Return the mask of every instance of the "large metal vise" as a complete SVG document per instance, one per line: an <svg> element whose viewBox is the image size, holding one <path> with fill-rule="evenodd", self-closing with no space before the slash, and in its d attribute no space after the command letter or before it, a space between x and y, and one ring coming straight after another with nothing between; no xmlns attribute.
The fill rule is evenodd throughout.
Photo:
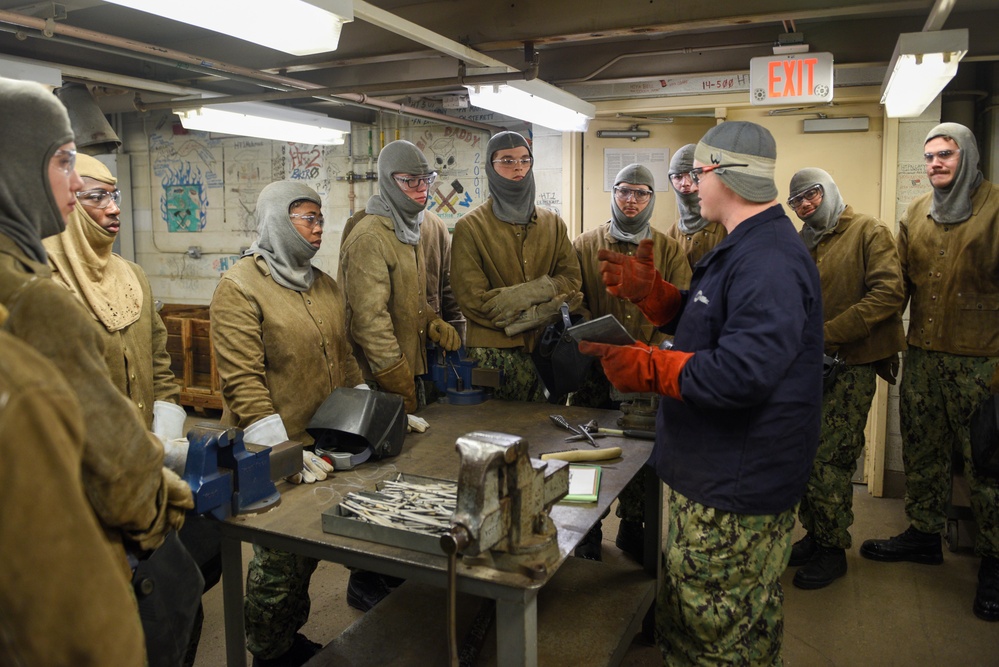
<svg viewBox="0 0 999 667"><path fill-rule="evenodd" d="M542 577L559 556L556 528L548 513L552 505L568 493L568 464L562 461L542 461L530 458L527 441L520 437L496 432L477 431L458 438L456 446L461 458L456 509L452 517L452 530L446 538L453 540L453 548L462 554L465 564L484 564L497 569L521 573L533 577Z"/></svg>
<svg viewBox="0 0 999 667"><path fill-rule="evenodd" d="M243 430L232 427L222 427L209 424L197 424L188 433L189 448L183 478L191 488L195 503L194 512L198 514L210 513L217 518L224 519L237 514L261 511L274 505L281 500L273 482L301 470L302 446L299 442L287 441L272 448L243 443Z"/></svg>

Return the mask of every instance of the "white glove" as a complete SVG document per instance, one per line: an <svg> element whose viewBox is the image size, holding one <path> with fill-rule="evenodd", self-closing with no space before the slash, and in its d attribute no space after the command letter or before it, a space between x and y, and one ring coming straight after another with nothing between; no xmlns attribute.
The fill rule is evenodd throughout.
<svg viewBox="0 0 999 667"><path fill-rule="evenodd" d="M355 389L366 390L370 390L370 388L366 383L362 383L354 387Z"/></svg>
<svg viewBox="0 0 999 667"><path fill-rule="evenodd" d="M333 467L318 455L311 451L307 450L303 450L303 469L301 472L286 478L286 480L294 484L307 483L314 483L326 479L329 473L333 471Z"/></svg>
<svg viewBox="0 0 999 667"><path fill-rule="evenodd" d="M186 437L181 437L168 440L160 438L164 446L164 467L171 469L180 476L184 475L189 449L189 442Z"/></svg>
<svg viewBox="0 0 999 667"><path fill-rule="evenodd" d="M414 432L422 433L426 431L430 424L425 420L417 416L411 414L407 414L407 432L416 431Z"/></svg>
<svg viewBox="0 0 999 667"><path fill-rule="evenodd" d="M153 413L152 432L168 440L184 437L184 426L187 416L186 410L177 404L165 401L155 400L153 406Z"/></svg>
<svg viewBox="0 0 999 667"><path fill-rule="evenodd" d="M243 438L245 442L271 447L289 440L287 432L280 415L275 413L259 420L244 429Z"/></svg>

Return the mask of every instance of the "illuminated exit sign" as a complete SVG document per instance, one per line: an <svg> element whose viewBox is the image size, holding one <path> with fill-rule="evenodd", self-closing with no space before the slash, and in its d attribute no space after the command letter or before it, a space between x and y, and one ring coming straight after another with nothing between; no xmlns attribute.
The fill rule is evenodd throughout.
<svg viewBox="0 0 999 667"><path fill-rule="evenodd" d="M756 105L785 105L807 103L827 103L833 100L833 55L829 53L802 53L796 54L752 58L750 65L750 86L751 104Z"/></svg>

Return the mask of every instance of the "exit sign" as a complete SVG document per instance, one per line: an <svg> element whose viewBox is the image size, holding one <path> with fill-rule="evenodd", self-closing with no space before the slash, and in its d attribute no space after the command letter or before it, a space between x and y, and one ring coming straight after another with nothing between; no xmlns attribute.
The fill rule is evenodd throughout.
<svg viewBox="0 0 999 667"><path fill-rule="evenodd" d="M797 54L752 58L750 65L750 86L751 104L756 105L785 105L807 103L827 103L833 100L833 55L829 53L803 53Z"/></svg>

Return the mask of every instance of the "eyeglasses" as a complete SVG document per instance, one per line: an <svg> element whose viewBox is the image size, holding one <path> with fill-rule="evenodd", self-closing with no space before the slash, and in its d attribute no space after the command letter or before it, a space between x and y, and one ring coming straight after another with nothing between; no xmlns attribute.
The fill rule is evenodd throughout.
<svg viewBox="0 0 999 667"><path fill-rule="evenodd" d="M113 201L116 206L120 205L121 197L121 192L117 189L110 191L99 189L77 192L76 195L81 204L87 207L99 209L106 209Z"/></svg>
<svg viewBox="0 0 999 667"><path fill-rule="evenodd" d="M926 164L931 164L935 159L939 159L942 162L947 162L954 158L960 151L960 149L948 149L935 152L928 152L923 154L924 160Z"/></svg>
<svg viewBox="0 0 999 667"><path fill-rule="evenodd" d="M67 175L75 169L77 151L73 149L59 149L53 153L52 159L58 159L59 161L57 168L65 174Z"/></svg>
<svg viewBox="0 0 999 667"><path fill-rule="evenodd" d="M616 198L625 201L632 198L639 203L643 203L649 200L652 195L652 190L626 188L621 186L614 186L613 190Z"/></svg>
<svg viewBox="0 0 999 667"><path fill-rule="evenodd" d="M415 177L410 177L392 176L396 181L411 190L415 190L419 189L421 185L429 188L435 181L437 177L437 173L432 173L427 175Z"/></svg>
<svg viewBox="0 0 999 667"><path fill-rule="evenodd" d="M695 185L700 183L700 177L715 170L719 169L739 167L748 167L748 163L731 163L729 164L716 164L695 168L689 172L689 173Z"/></svg>
<svg viewBox="0 0 999 667"><path fill-rule="evenodd" d="M492 164L499 164L506 168L513 168L517 166L528 167L533 164L533 157L527 156L529 157L516 158L506 157L494 160L492 160Z"/></svg>
<svg viewBox="0 0 999 667"><path fill-rule="evenodd" d="M302 220L309 228L314 228L318 226L321 230L325 223L323 216L310 213L305 214L291 213L290 212L289 217Z"/></svg>
<svg viewBox="0 0 999 667"><path fill-rule="evenodd" d="M679 173L668 174L671 181L675 183L681 183L687 180L694 181L693 174L690 172L683 172Z"/></svg>
<svg viewBox="0 0 999 667"><path fill-rule="evenodd" d="M818 198L823 195L824 191L822 185L816 185L797 195L791 197L787 200L787 204L793 209L797 209L805 202L803 201L813 202Z"/></svg>

